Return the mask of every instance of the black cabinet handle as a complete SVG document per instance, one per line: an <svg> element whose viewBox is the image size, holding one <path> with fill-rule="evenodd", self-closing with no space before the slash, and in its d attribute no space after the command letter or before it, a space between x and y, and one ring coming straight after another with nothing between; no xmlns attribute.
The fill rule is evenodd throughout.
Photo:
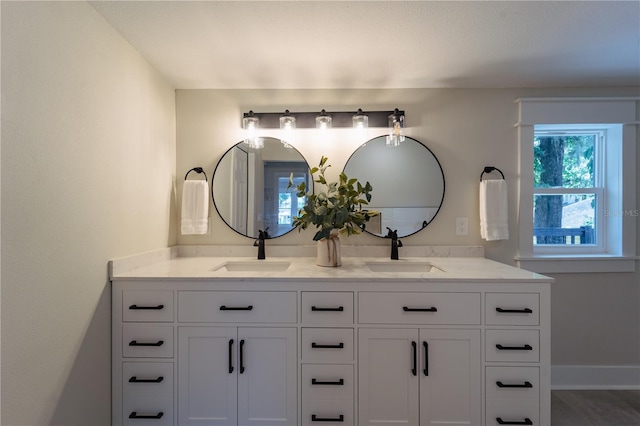
<svg viewBox="0 0 640 426"><path fill-rule="evenodd" d="M413 375L413 376L417 376L417 343L414 341L412 341L413 361L413 366L411 371Z"/></svg>
<svg viewBox="0 0 640 426"><path fill-rule="evenodd" d="M519 421L506 421L499 417L497 417L496 420L498 424L503 425L533 425L533 422L528 418L523 419L525 420Z"/></svg>
<svg viewBox="0 0 640 426"><path fill-rule="evenodd" d="M529 314L534 312L529 308L517 309L505 309L498 307L496 307L496 311L500 313L525 313Z"/></svg>
<svg viewBox="0 0 640 426"><path fill-rule="evenodd" d="M314 378L313 377L311 381L312 385L337 385L341 386L344 385L344 379L340 379L336 381L321 381Z"/></svg>
<svg viewBox="0 0 640 426"><path fill-rule="evenodd" d="M437 308L436 307L424 308L411 308L407 306L403 306L403 311L406 312L437 312Z"/></svg>
<svg viewBox="0 0 640 426"><path fill-rule="evenodd" d="M234 370L233 361L233 348L234 340L230 339L228 343L228 374L232 374Z"/></svg>
<svg viewBox="0 0 640 426"><path fill-rule="evenodd" d="M239 359L240 363L239 368L239 374L243 374L245 370L244 363L244 347L245 341L243 338L240 342L239 351Z"/></svg>
<svg viewBox="0 0 640 426"><path fill-rule="evenodd" d="M343 306L335 307L336 308L330 307L320 307L312 306L311 309L311 311L318 312L324 312L322 311L329 312L340 312L344 311L344 307Z"/></svg>
<svg viewBox="0 0 640 426"><path fill-rule="evenodd" d="M496 344L496 348L499 350L523 350L528 351L533 350L533 347L527 344L526 344L522 346L504 346L500 344Z"/></svg>
<svg viewBox="0 0 640 426"><path fill-rule="evenodd" d="M525 383L519 384L504 384L504 383L500 381L496 381L496 385L500 388L531 388L534 386L528 381L523 382Z"/></svg>
<svg viewBox="0 0 640 426"><path fill-rule="evenodd" d="M334 418L323 417L319 417L314 414L311 417L312 422L344 422L344 415L339 415L338 417Z"/></svg>
<svg viewBox="0 0 640 426"><path fill-rule="evenodd" d="M221 311L250 311L253 309L253 305L235 307L223 305L218 309Z"/></svg>
<svg viewBox="0 0 640 426"><path fill-rule="evenodd" d="M425 376L429 376L429 364L428 347L428 343L427 341L423 341L423 347L425 358L425 363L423 373Z"/></svg>
<svg viewBox="0 0 640 426"><path fill-rule="evenodd" d="M151 347L149 346L155 347L163 346L164 342L162 339L156 342L138 342L135 340L133 340L129 342L129 346L136 346Z"/></svg>
<svg viewBox="0 0 640 426"><path fill-rule="evenodd" d="M155 306L139 306L135 304L131 305L129 307L130 310L160 310L164 308L164 305L162 304Z"/></svg>
<svg viewBox="0 0 640 426"><path fill-rule="evenodd" d="M163 381L163 376L160 376L154 379L140 379L135 376L132 376L129 380L130 383L159 383Z"/></svg>
<svg viewBox="0 0 640 426"><path fill-rule="evenodd" d="M342 349L344 348L344 344L345 343L341 342L337 344L319 344L315 342L311 342L311 347L315 349L324 349L322 348L329 349Z"/></svg>
<svg viewBox="0 0 640 426"><path fill-rule="evenodd" d="M161 412L160 412L156 414L138 414L138 413L134 411L129 416L130 419L161 419L165 413Z"/></svg>

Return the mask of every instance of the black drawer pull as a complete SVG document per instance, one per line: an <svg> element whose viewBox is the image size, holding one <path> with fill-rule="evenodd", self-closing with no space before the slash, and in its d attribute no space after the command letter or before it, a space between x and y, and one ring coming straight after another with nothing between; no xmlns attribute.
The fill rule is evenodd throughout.
<svg viewBox="0 0 640 426"><path fill-rule="evenodd" d="M527 381L521 384L504 384L504 383L500 381L496 381L496 385L500 388L532 388L533 386L531 382Z"/></svg>
<svg viewBox="0 0 640 426"><path fill-rule="evenodd" d="M254 308L253 307L252 305L236 307L227 307L226 305L222 305L219 309L221 311L250 311Z"/></svg>
<svg viewBox="0 0 640 426"><path fill-rule="evenodd" d="M240 342L239 347L239 372L240 374L244 374L245 369L244 362L244 349L245 341L243 338Z"/></svg>
<svg viewBox="0 0 640 426"><path fill-rule="evenodd" d="M334 418L323 417L319 417L314 414L311 417L312 422L344 422L344 415L339 415L338 417Z"/></svg>
<svg viewBox="0 0 640 426"><path fill-rule="evenodd" d="M129 380L130 383L159 383L163 381L163 376L160 376L154 379L140 379L135 376L132 376Z"/></svg>
<svg viewBox="0 0 640 426"><path fill-rule="evenodd" d="M344 385L344 379L340 379L336 381L321 381L314 378L313 377L311 381L312 385L337 385L341 386Z"/></svg>
<svg viewBox="0 0 640 426"><path fill-rule="evenodd" d="M423 347L425 359L424 370L423 368L423 373L425 376L429 376L429 366L428 343L427 341L423 341Z"/></svg>
<svg viewBox="0 0 640 426"><path fill-rule="evenodd" d="M162 310L164 307L164 305L162 304L155 306L139 306L135 304L131 305L129 307L130 310Z"/></svg>
<svg viewBox="0 0 640 426"><path fill-rule="evenodd" d="M412 346L413 364L412 369L411 371L413 376L417 376L417 343L414 341L411 342Z"/></svg>
<svg viewBox="0 0 640 426"><path fill-rule="evenodd" d="M496 311L500 313L525 313L529 314L534 312L529 308L517 309L505 309L498 307L496 307Z"/></svg>
<svg viewBox="0 0 640 426"><path fill-rule="evenodd" d="M526 344L522 346L504 346L500 344L496 344L496 348L499 350L524 350L528 351L533 350L533 347L527 344Z"/></svg>
<svg viewBox="0 0 640 426"><path fill-rule="evenodd" d="M498 424L503 425L533 425L533 422L528 418L523 419L525 420L519 421L506 421L499 417L497 417L496 420Z"/></svg>
<svg viewBox="0 0 640 426"><path fill-rule="evenodd" d="M158 347L163 345L165 341L161 340L160 340L156 342L137 342L136 340L132 340L129 344L129 346L153 347Z"/></svg>
<svg viewBox="0 0 640 426"><path fill-rule="evenodd" d="M342 349L344 348L344 344L345 343L341 342L337 344L319 344L315 342L311 342L311 347L315 349Z"/></svg>
<svg viewBox="0 0 640 426"><path fill-rule="evenodd" d="M138 414L138 413L134 411L129 416L130 419L161 419L165 413L161 412L160 412L156 414Z"/></svg>
<svg viewBox="0 0 640 426"><path fill-rule="evenodd" d="M436 307L424 308L412 308L405 306L403 306L403 311L406 312L437 312L437 308Z"/></svg>
<svg viewBox="0 0 640 426"><path fill-rule="evenodd" d="M336 308L330 307L320 307L312 306L310 311L319 312L341 312L345 311L343 306L335 307Z"/></svg>
<svg viewBox="0 0 640 426"><path fill-rule="evenodd" d="M233 348L234 340L230 339L228 343L228 374L232 374L234 370L233 361Z"/></svg>

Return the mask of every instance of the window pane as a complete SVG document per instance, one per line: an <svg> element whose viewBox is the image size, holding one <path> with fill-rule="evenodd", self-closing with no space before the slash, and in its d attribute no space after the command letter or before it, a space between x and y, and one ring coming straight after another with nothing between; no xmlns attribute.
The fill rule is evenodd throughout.
<svg viewBox="0 0 640 426"><path fill-rule="evenodd" d="M533 205L534 227L534 236L533 241L534 245L559 245L574 244L578 245L595 244L596 240L595 224L596 200L595 194L559 194L557 195L534 195Z"/></svg>
<svg viewBox="0 0 640 426"><path fill-rule="evenodd" d="M595 149L597 134L558 134L536 133L534 140L534 188L555 188L559 187L572 188L590 188L595 187Z"/></svg>

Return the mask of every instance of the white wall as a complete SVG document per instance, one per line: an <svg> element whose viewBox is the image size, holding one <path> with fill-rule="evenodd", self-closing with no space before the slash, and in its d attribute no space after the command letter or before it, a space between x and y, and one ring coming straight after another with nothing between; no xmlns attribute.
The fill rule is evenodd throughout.
<svg viewBox="0 0 640 426"><path fill-rule="evenodd" d="M389 110L397 107L406 111L407 134L428 146L439 159L445 173L446 191L442 210L425 230L402 240L405 245L485 245L487 258L513 265L517 247L517 203L518 173L517 114L516 97L588 96L639 96L638 87L628 88L485 90L459 89L379 90L177 90L177 170L181 173L195 166L201 166L212 173L219 158L229 147L243 139L240 127L241 114L250 109L263 112L296 111L339 110ZM552 365L640 365L640 266L635 273L599 274L558 274L552 292ZM511 240L486 242L479 236L478 193L479 177L485 165L502 169L508 183ZM328 156L335 176L343 168L349 156L364 140L354 139L344 131L326 144L313 139L312 132L305 132L292 143L313 167L323 154ZM180 244L252 244L252 240L234 233L216 216L214 209L212 234L205 236L178 236ZM295 231L266 243L270 245L310 244L314 230L301 233ZM388 241L367 234L343 239L343 244L368 244L387 245ZM469 236L455 236L455 217L469 217ZM369 137L381 135L382 131L370 129Z"/></svg>
<svg viewBox="0 0 640 426"><path fill-rule="evenodd" d="M175 244L175 227L170 219L173 209L172 189L175 171L175 93L136 51L86 2L2 2L2 165L2 425L110 425L110 292L106 263L110 259Z"/></svg>

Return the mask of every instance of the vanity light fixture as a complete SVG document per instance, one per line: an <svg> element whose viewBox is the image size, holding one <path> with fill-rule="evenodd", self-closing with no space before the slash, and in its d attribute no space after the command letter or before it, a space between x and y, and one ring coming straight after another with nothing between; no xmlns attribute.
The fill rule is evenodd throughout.
<svg viewBox="0 0 640 426"><path fill-rule="evenodd" d="M353 117L352 119L353 123L353 127L359 130L363 129L368 128L368 116L359 108L356 113Z"/></svg>
<svg viewBox="0 0 640 426"><path fill-rule="evenodd" d="M321 128L325 129L334 128L387 128L390 116L401 117L402 122L401 125L403 128L404 115L404 111L396 109L392 111L368 111L365 113L362 109L358 109L354 116L354 111L340 111L336 112L323 109L320 114L312 112L292 112L288 110L284 114L277 112L255 112L251 111L243 114L243 128L247 128L245 125L245 119L255 117L259 122L261 129L283 129L287 122L291 124L291 130L296 129L302 129Z"/></svg>
<svg viewBox="0 0 640 426"><path fill-rule="evenodd" d="M393 113L388 116L388 124L389 132L386 139L386 146L397 146L405 140L404 131L404 113L400 111L396 108Z"/></svg>
<svg viewBox="0 0 640 426"><path fill-rule="evenodd" d="M245 136L244 143L248 145L251 148L258 149L263 147L264 143L262 139L257 136L257 130L259 126L260 119L251 110L243 115L242 126L245 131Z"/></svg>

